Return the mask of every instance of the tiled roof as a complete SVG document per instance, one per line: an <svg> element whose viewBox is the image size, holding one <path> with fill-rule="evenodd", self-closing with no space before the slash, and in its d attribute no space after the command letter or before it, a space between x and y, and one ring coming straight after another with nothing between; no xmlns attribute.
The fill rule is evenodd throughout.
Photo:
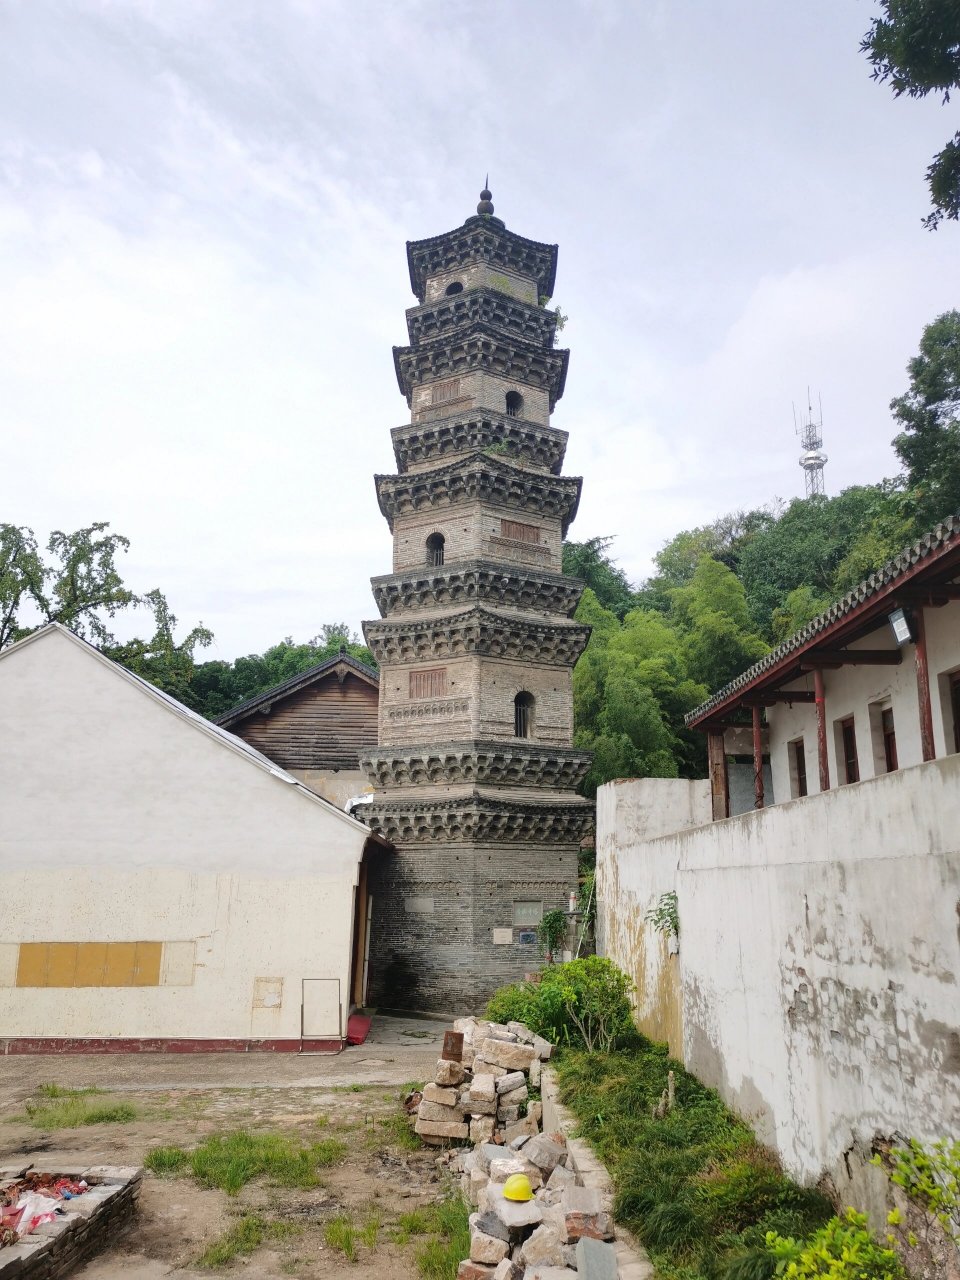
<svg viewBox="0 0 960 1280"><path fill-rule="evenodd" d="M763 676L782 666L788 669L790 657L819 637L824 637L845 620L864 610L878 596L888 597L896 587L911 578L951 549L960 548L960 512L949 517L855 587L844 596L699 706L685 716L687 726L695 726L741 691L746 691Z"/></svg>

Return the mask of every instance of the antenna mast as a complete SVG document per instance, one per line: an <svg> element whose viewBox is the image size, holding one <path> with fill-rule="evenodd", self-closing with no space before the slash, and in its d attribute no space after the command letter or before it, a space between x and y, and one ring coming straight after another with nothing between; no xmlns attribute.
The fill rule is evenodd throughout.
<svg viewBox="0 0 960 1280"><path fill-rule="evenodd" d="M823 471L829 457L823 452L822 419L822 399L820 403L818 418L814 418L809 388L807 394L808 405L806 421L798 424L795 406L794 411L795 433L799 436L803 452L800 457L799 464L804 471L806 498L824 495L824 486Z"/></svg>

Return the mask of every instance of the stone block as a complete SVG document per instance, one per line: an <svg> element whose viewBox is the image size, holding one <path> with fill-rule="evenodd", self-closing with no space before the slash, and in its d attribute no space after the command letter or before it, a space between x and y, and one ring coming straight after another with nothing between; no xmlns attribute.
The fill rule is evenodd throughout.
<svg viewBox="0 0 960 1280"><path fill-rule="evenodd" d="M493 1280L523 1280L523 1268L518 1264L509 1258L504 1258L497 1266L493 1274Z"/></svg>
<svg viewBox="0 0 960 1280"><path fill-rule="evenodd" d="M519 1118L519 1106L498 1106L496 1113L498 1121L502 1124L506 1124L515 1123Z"/></svg>
<svg viewBox="0 0 960 1280"><path fill-rule="evenodd" d="M458 1123L463 1123L463 1114L459 1107L443 1105L423 1100L418 1109L418 1119L428 1121Z"/></svg>
<svg viewBox="0 0 960 1280"><path fill-rule="evenodd" d="M490 1061L478 1054L474 1061L473 1068L475 1074L491 1074L495 1077L501 1077L507 1073L507 1068L496 1064Z"/></svg>
<svg viewBox="0 0 960 1280"><path fill-rule="evenodd" d="M475 1071L469 1087L470 1097L487 1101L495 1101L498 1090L496 1077L490 1074Z"/></svg>
<svg viewBox="0 0 960 1280"><path fill-rule="evenodd" d="M513 1043L517 1041L518 1037L509 1028L506 1024L502 1024L490 1022L487 1027L487 1035L490 1037Z"/></svg>
<svg viewBox="0 0 960 1280"><path fill-rule="evenodd" d="M470 1260L465 1260L460 1262L457 1273L457 1280L486 1280L494 1275L494 1267L474 1262Z"/></svg>
<svg viewBox="0 0 960 1280"><path fill-rule="evenodd" d="M593 1188L572 1185L564 1188L561 1203L564 1222L564 1242L577 1241L585 1236L600 1240L613 1240L614 1233L611 1215L603 1209L599 1192Z"/></svg>
<svg viewBox="0 0 960 1280"><path fill-rule="evenodd" d="M539 1036L534 1036L532 1046L535 1051L536 1056L542 1063L550 1060L552 1054L553 1047L552 1043Z"/></svg>
<svg viewBox="0 0 960 1280"><path fill-rule="evenodd" d="M570 1185L575 1185L577 1178L576 1172L558 1163L551 1172L545 1186L551 1189L557 1189L561 1190Z"/></svg>
<svg viewBox="0 0 960 1280"><path fill-rule="evenodd" d="M489 1173L491 1181L499 1183L505 1183L507 1178L513 1175L527 1172L528 1167L527 1162L509 1152L503 1152L500 1156L491 1160Z"/></svg>
<svg viewBox="0 0 960 1280"><path fill-rule="evenodd" d="M480 1055L486 1061L507 1071L526 1071L537 1054L536 1046L531 1046L501 1040L488 1036L481 1046Z"/></svg>
<svg viewBox="0 0 960 1280"><path fill-rule="evenodd" d="M539 1265L532 1267L528 1267L524 1272L524 1280L573 1280L574 1273L565 1267L557 1267L550 1265Z"/></svg>
<svg viewBox="0 0 960 1280"><path fill-rule="evenodd" d="M468 1126L465 1122L440 1122L418 1119L415 1125L415 1131L419 1136L429 1138L458 1140L467 1139L469 1131Z"/></svg>
<svg viewBox="0 0 960 1280"><path fill-rule="evenodd" d="M529 1079L530 1087L536 1089L540 1089L542 1074L542 1064L538 1058L531 1063L529 1074Z"/></svg>
<svg viewBox="0 0 960 1280"><path fill-rule="evenodd" d="M497 1106L496 1101L473 1097L472 1092L462 1095L461 1104L462 1109L468 1114L476 1116L481 1115L488 1115L492 1116L496 1114Z"/></svg>
<svg viewBox="0 0 960 1280"><path fill-rule="evenodd" d="M474 1116L470 1122L470 1140L476 1144L489 1142L493 1136L495 1125L494 1116Z"/></svg>
<svg viewBox="0 0 960 1280"><path fill-rule="evenodd" d="M521 1087L526 1087L527 1080L526 1075L523 1071L513 1071L507 1073L495 1080L495 1087L497 1094L502 1094Z"/></svg>
<svg viewBox="0 0 960 1280"><path fill-rule="evenodd" d="M542 1123L543 1104L539 1099L528 1103L527 1113L536 1123L539 1129Z"/></svg>
<svg viewBox="0 0 960 1280"><path fill-rule="evenodd" d="M531 1139L524 1149L524 1157L529 1160L548 1175L565 1159L566 1153L565 1148L546 1135L539 1134Z"/></svg>
<svg viewBox="0 0 960 1280"><path fill-rule="evenodd" d="M523 1043L532 1044L534 1039L534 1034L522 1023L515 1021L511 1021L506 1024L509 1031L516 1036L517 1040Z"/></svg>
<svg viewBox="0 0 960 1280"><path fill-rule="evenodd" d="M474 1167L470 1172L467 1192L470 1203L479 1206L481 1194L486 1188L489 1180L488 1175L482 1170Z"/></svg>
<svg viewBox="0 0 960 1280"><path fill-rule="evenodd" d="M526 1102L529 1095L525 1084L521 1087L512 1089L498 1094L498 1107L503 1106L518 1106Z"/></svg>
<svg viewBox="0 0 960 1280"><path fill-rule="evenodd" d="M514 1141L521 1137L528 1138L539 1134L539 1125L537 1120L529 1114L530 1109L528 1106L528 1115L513 1123L505 1125L503 1129L504 1142L512 1145Z"/></svg>
<svg viewBox="0 0 960 1280"><path fill-rule="evenodd" d="M491 1161L502 1157L504 1153L501 1146L493 1143L487 1142L476 1148L474 1154L479 1168L483 1170L486 1174L489 1174Z"/></svg>
<svg viewBox="0 0 960 1280"><path fill-rule="evenodd" d="M563 1248L559 1233L550 1223L543 1223L537 1227L523 1244L519 1252L519 1257L527 1268L535 1266L564 1266L565 1262L562 1253Z"/></svg>
<svg viewBox="0 0 960 1280"><path fill-rule="evenodd" d="M460 1085L464 1079L465 1071L462 1063L439 1059L437 1065L434 1079L436 1084L445 1087Z"/></svg>
<svg viewBox="0 0 960 1280"><path fill-rule="evenodd" d="M453 1087L444 1088L433 1083L427 1083L423 1091L423 1100L432 1103L449 1107L457 1106L459 1099L458 1091Z"/></svg>
<svg viewBox="0 0 960 1280"><path fill-rule="evenodd" d="M512 1239L517 1239L529 1228L538 1226L543 1220L543 1210L535 1200L522 1202L507 1200L503 1195L502 1185L490 1182L486 1190L487 1208L496 1215L508 1230Z"/></svg>
<svg viewBox="0 0 960 1280"><path fill-rule="evenodd" d="M519 1151L529 1140L531 1135L525 1132L518 1135L513 1136L509 1143L506 1143L511 1149Z"/></svg>
<svg viewBox="0 0 960 1280"><path fill-rule="evenodd" d="M477 1019L472 1016L456 1018L453 1024L453 1031L464 1034L465 1039L472 1037L477 1025Z"/></svg>
<svg viewBox="0 0 960 1280"><path fill-rule="evenodd" d="M476 1262L494 1266L509 1253L509 1243L498 1237L489 1235L478 1230L471 1235L470 1261Z"/></svg>
<svg viewBox="0 0 960 1280"><path fill-rule="evenodd" d="M582 1280L618 1280L618 1266L614 1246L591 1237L583 1237L576 1244L576 1261L578 1277Z"/></svg>

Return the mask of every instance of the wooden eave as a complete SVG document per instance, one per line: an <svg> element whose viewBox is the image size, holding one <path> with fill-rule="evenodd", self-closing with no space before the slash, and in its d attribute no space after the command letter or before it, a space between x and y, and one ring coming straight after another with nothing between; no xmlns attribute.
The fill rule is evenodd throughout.
<svg viewBox="0 0 960 1280"><path fill-rule="evenodd" d="M326 660L239 704L216 719L215 724L225 727L235 724L258 712L267 712L278 702L295 695L312 685L336 678L342 681L347 675L355 676L379 691L379 673L348 654L340 654Z"/></svg>

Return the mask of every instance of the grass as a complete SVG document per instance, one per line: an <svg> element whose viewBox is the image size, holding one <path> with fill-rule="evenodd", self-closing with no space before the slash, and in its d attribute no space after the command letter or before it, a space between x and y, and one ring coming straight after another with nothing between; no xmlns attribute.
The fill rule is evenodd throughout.
<svg viewBox="0 0 960 1280"><path fill-rule="evenodd" d="M279 1239L299 1231L299 1226L264 1219L258 1215L245 1215L234 1223L229 1230L210 1244L198 1258L197 1265L205 1268L214 1269L225 1266L238 1256L251 1254L265 1242L272 1239Z"/></svg>
<svg viewBox="0 0 960 1280"><path fill-rule="evenodd" d="M616 1188L615 1215L643 1241L662 1280L766 1280L772 1273L769 1254L765 1258L762 1247L767 1230L797 1237L809 1234L833 1216L833 1206L818 1191L800 1187L783 1173L775 1154L759 1144L750 1128L727 1108L719 1097L669 1057L666 1047L638 1038L632 1046L603 1056L564 1049L555 1060L562 1099L576 1115L581 1136L589 1140L610 1171ZM676 1107L660 1120L651 1112L665 1089L669 1070L675 1073Z"/></svg>
<svg viewBox="0 0 960 1280"><path fill-rule="evenodd" d="M338 1163L346 1153L346 1145L337 1139L323 1139L305 1146L282 1134L250 1134L244 1130L222 1135L213 1135L191 1151L176 1147L159 1147L147 1152L145 1166L159 1176L189 1173L205 1186L221 1189L234 1196L254 1178L264 1177L277 1186L304 1188L314 1187L319 1184L318 1169Z"/></svg>
<svg viewBox="0 0 960 1280"><path fill-rule="evenodd" d="M362 1226L356 1225L349 1213L341 1213L330 1219L324 1226L324 1238L328 1247L339 1250L350 1263L356 1261L357 1243L372 1251L376 1248L382 1223L382 1218L379 1209L370 1209Z"/></svg>
<svg viewBox="0 0 960 1280"><path fill-rule="evenodd" d="M411 1119L402 1111L397 1110L385 1116L375 1116L367 1144L374 1149L381 1149L385 1147L392 1147L407 1151L422 1150L422 1145L412 1126Z"/></svg>
<svg viewBox="0 0 960 1280"><path fill-rule="evenodd" d="M110 1123L121 1124L130 1123L138 1118L138 1110L131 1103L104 1101L102 1091L94 1088L70 1089L46 1082L38 1087L35 1097L25 1103L26 1117L29 1123L40 1130L50 1131Z"/></svg>
<svg viewBox="0 0 960 1280"><path fill-rule="evenodd" d="M407 1235L432 1236L416 1250L416 1264L423 1280L454 1280L461 1260L468 1257L470 1252L469 1210L459 1195L453 1195L438 1203L402 1216L399 1225L399 1232Z"/></svg>

